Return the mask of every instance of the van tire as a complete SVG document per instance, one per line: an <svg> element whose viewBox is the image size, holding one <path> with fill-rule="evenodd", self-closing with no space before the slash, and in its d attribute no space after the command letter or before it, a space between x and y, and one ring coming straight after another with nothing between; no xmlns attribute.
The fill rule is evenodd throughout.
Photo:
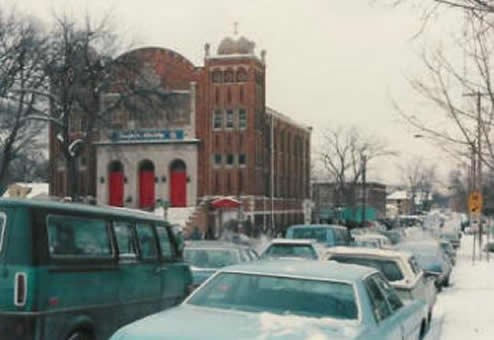
<svg viewBox="0 0 494 340"><path fill-rule="evenodd" d="M423 340L425 338L427 331L426 321L424 320L421 325L420 330L419 336L418 338L419 340Z"/></svg>
<svg viewBox="0 0 494 340"><path fill-rule="evenodd" d="M80 330L78 330L74 332L65 340L94 340L94 336L90 333L86 331Z"/></svg>

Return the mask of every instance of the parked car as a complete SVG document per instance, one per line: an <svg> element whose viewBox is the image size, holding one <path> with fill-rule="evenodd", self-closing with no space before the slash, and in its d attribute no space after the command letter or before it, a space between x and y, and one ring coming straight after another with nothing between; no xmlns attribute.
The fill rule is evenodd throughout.
<svg viewBox="0 0 494 340"><path fill-rule="evenodd" d="M285 237L288 239L313 239L327 247L338 246L347 246L351 244L352 240L352 236L346 227L337 225L321 224L311 224L309 225L293 225L288 228Z"/></svg>
<svg viewBox="0 0 494 340"><path fill-rule="evenodd" d="M400 228L395 229L381 232L381 234L382 234L389 238L389 239L393 245L394 245L400 242L405 238L405 234L403 230Z"/></svg>
<svg viewBox="0 0 494 340"><path fill-rule="evenodd" d="M296 258L311 259L316 260L320 258L319 245L313 240L301 240L279 239L274 239L268 244L264 250L261 255L261 259L274 258Z"/></svg>
<svg viewBox="0 0 494 340"><path fill-rule="evenodd" d="M55 340L82 339L98 340L107 339L120 327L145 316L176 305L184 299L192 282L189 266L183 263L181 242L173 232L172 227L162 219L151 214L128 209L105 208L79 204L36 200L0 200L0 263L2 270L0 277L0 338L4 340L51 339Z"/></svg>
<svg viewBox="0 0 494 340"><path fill-rule="evenodd" d="M219 241L187 241L184 250L184 258L185 262L190 264L193 280L194 289L201 284L219 269L230 265L257 260L259 256L255 250L249 247L243 245Z"/></svg>
<svg viewBox="0 0 494 340"><path fill-rule="evenodd" d="M354 239L353 246L358 247L371 248L375 248L379 249L380 248L380 244L378 240L374 238L367 238L362 235L360 236L355 236Z"/></svg>
<svg viewBox="0 0 494 340"><path fill-rule="evenodd" d="M389 249L393 246L392 245L391 241L385 236L380 234L374 233L369 233L355 237L355 239L354 244L358 246L361 244L365 246L365 244L367 244L371 246L371 248ZM377 243L377 247L372 246Z"/></svg>
<svg viewBox="0 0 494 340"><path fill-rule="evenodd" d="M450 278L452 267L444 252L438 242L434 241L415 241L409 242L400 243L394 247L397 250L412 252L421 268L426 272L426 275L432 275L436 276L436 286L440 289L445 286L449 286Z"/></svg>
<svg viewBox="0 0 494 340"><path fill-rule="evenodd" d="M374 268L381 272L395 289L400 297L404 301L423 300L425 303L424 309L427 316L428 327L432 318L433 309L436 301L436 288L433 279L426 277L413 256L409 253L390 250L343 247L335 247L327 251L326 255L326 259L347 264L353 264L366 266Z"/></svg>
<svg viewBox="0 0 494 340"><path fill-rule="evenodd" d="M441 233L440 238L441 240L445 240L450 242L452 246L456 249L458 249L460 246L461 241L459 236L458 233L454 232L449 232L445 233Z"/></svg>
<svg viewBox="0 0 494 340"><path fill-rule="evenodd" d="M245 264L224 268L193 293L179 307L142 319L119 330L110 340L137 340L198 339L263 339L267 340L282 339L299 340L317 337L329 340L369 340L422 339L425 334L427 322L423 302L418 300L405 305L395 291L380 272L368 267L340 264L336 262L313 261L309 267L307 261L273 260Z"/></svg>
<svg viewBox="0 0 494 340"><path fill-rule="evenodd" d="M455 265L456 263L456 251L453 247L450 241L446 240L440 240L440 245L443 250L448 257L452 265Z"/></svg>

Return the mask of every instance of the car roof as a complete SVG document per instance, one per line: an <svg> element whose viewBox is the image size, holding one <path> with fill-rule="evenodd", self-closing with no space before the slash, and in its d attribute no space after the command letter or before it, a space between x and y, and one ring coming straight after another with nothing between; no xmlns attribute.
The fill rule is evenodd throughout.
<svg viewBox="0 0 494 340"><path fill-rule="evenodd" d="M270 244L291 244L298 245L296 244L303 245L312 245L318 242L316 240L308 239L283 239L279 238L281 239L274 239L270 241Z"/></svg>
<svg viewBox="0 0 494 340"><path fill-rule="evenodd" d="M343 264L333 261L296 260L286 259L274 259L272 260L263 260L225 267L220 271L227 272L239 272L263 274L278 276L293 276L325 280L344 281L354 282L364 278L369 275L378 271L373 268L355 265Z"/></svg>
<svg viewBox="0 0 494 340"><path fill-rule="evenodd" d="M123 217L144 219L162 222L165 222L163 218L152 213L141 211L136 209L122 208L99 205L91 205L79 203L63 202L48 200L26 199L0 199L0 207L19 207L61 210L75 212L80 212L88 214L94 214L118 216Z"/></svg>
<svg viewBox="0 0 494 340"><path fill-rule="evenodd" d="M330 248L326 251L326 255L354 255L367 256L387 258L402 258L407 259L412 255L406 252L393 250L361 247L343 247L334 247Z"/></svg>
<svg viewBox="0 0 494 340"><path fill-rule="evenodd" d="M308 228L321 228L334 229L338 229L347 230L347 227L339 225L329 224L301 224L297 225L293 225L288 228L289 229Z"/></svg>
<svg viewBox="0 0 494 340"><path fill-rule="evenodd" d="M185 247L190 249L193 248L215 248L242 249L246 249L251 247L249 247L244 245L223 241L203 240L201 241L189 240L185 242Z"/></svg>
<svg viewBox="0 0 494 340"><path fill-rule="evenodd" d="M389 240L385 235L372 233L366 233L368 234L357 235L356 238L361 239L376 239Z"/></svg>

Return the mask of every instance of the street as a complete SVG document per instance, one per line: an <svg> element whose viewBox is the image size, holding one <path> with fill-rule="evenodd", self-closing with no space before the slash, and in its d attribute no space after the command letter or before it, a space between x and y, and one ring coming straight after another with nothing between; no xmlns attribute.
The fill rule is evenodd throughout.
<svg viewBox="0 0 494 340"><path fill-rule="evenodd" d="M494 297L494 258L488 263L484 253L482 262L477 261L472 266L472 256L473 236L465 235L462 239L462 245L458 251L457 264L454 269L451 287L446 288L439 294L434 313L432 326L426 339L431 340L441 339L445 340L468 339L492 339L492 329L494 322L494 306L491 302Z"/></svg>

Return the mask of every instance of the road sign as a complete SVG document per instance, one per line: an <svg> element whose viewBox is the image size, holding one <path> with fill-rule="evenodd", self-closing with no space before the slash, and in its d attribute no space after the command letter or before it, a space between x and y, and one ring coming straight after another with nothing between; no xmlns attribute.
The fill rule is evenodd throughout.
<svg viewBox="0 0 494 340"><path fill-rule="evenodd" d="M469 211L472 213L481 213L482 208L483 204L483 198L481 193L477 190L471 192L468 199L468 203Z"/></svg>

